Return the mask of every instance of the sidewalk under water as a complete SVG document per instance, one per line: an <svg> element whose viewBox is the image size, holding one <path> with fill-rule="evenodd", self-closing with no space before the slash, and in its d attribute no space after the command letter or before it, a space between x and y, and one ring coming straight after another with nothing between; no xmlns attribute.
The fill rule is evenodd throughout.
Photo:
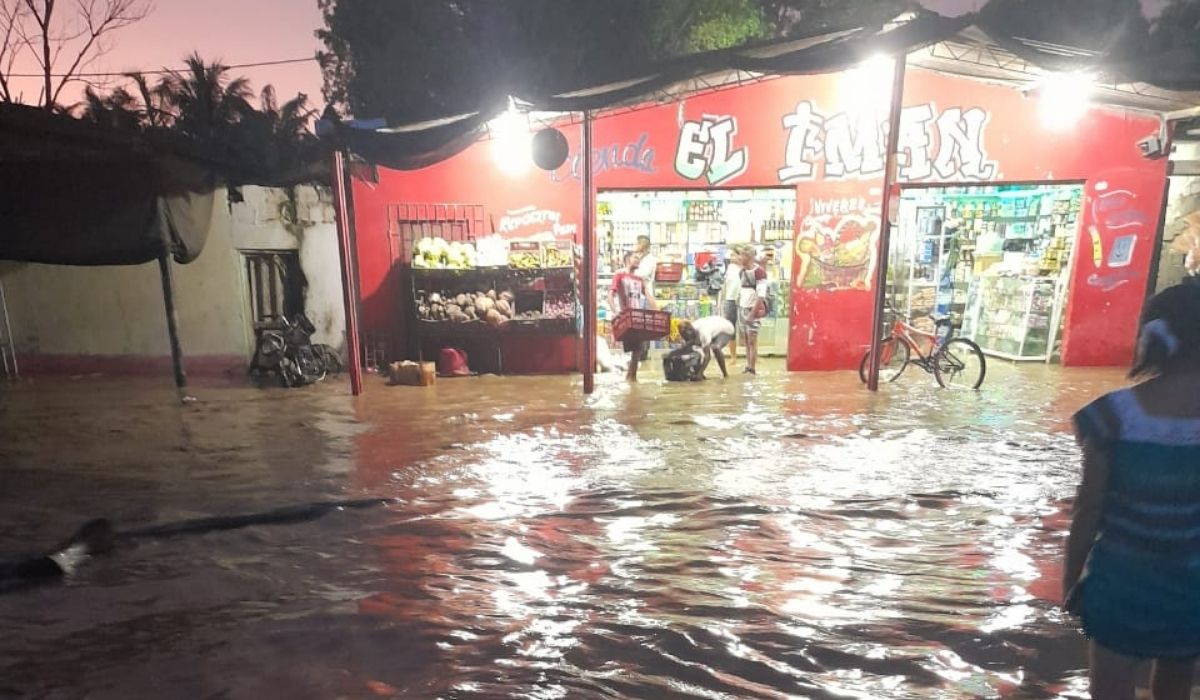
<svg viewBox="0 0 1200 700"><path fill-rule="evenodd" d="M181 405L167 381L98 379L43 381L0 387L0 556L51 545L89 518L106 516L125 529L201 516L244 513L322 499L374 497L399 499L385 508L331 513L318 521L143 542L89 562L61 585L0 597L0 697L273 697L586 698L590 697L867 698L1083 697L1086 659L1082 636L1057 607L1060 552L1079 468L1068 416L1094 396L1123 383L1121 372L993 364L982 393L947 393L918 371L870 396L853 373L788 374L770 363L763 375L689 384L660 383L652 373L635 387L602 375L595 396L583 399L578 376L440 380L433 388L389 387L369 376L367 395L353 400L337 379L302 391L212 386L194 388L197 401Z"/></svg>

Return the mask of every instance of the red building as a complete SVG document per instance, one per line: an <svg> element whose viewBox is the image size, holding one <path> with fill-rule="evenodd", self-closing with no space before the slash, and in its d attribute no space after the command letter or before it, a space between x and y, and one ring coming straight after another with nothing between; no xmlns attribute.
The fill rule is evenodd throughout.
<svg viewBox="0 0 1200 700"><path fill-rule="evenodd" d="M956 244L921 244L921 234L909 231L911 250L901 245L906 280L892 258L892 283L910 309L934 276L949 280L959 310L976 307L973 332L992 341L1001 357L1059 357L1064 365L1122 365L1132 359L1137 318L1146 293L1166 185L1167 160L1143 157L1137 142L1160 131L1159 119L1146 113L1093 105L1058 130L1047 125L1040 98L1005 87L911 67L905 81L898 175L918 208L937 200L936 230L968 231ZM594 124L593 168L599 193L668 191L677 192L772 190L773 201L793 202L794 210L770 215L789 224L790 234L774 242L789 255L787 367L794 371L856 368L871 335L872 293L886 144L886 104L876 104L875 89L852 73L774 78L692 94L669 104L651 104L598 117ZM519 239L536 229L577 241L582 217L578 127L566 126L572 155L558 171L499 168L488 141L478 142L450 159L417 171L376 170L373 176L357 173L352 187L364 334L398 341L406 335L402 268L408 263L399 241L401 229L420 219L417 205L468 205L463 225ZM577 369L577 340L567 336L548 343L544 338L505 338L506 371L565 371ZM1038 283L1057 290L1039 317ZM1024 331L1018 326L1009 304L1027 304ZM990 266L1009 264L1007 275L989 275L1007 283L988 282ZM920 221L903 221L896 236ZM763 227L751 224L753 238Z"/></svg>

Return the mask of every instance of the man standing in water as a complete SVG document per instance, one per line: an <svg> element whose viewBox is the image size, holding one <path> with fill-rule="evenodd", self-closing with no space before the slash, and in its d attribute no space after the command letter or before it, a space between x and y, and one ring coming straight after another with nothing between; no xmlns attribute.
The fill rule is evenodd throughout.
<svg viewBox="0 0 1200 700"><path fill-rule="evenodd" d="M624 261L625 269L615 275L610 290L610 307L618 313L631 309L656 309L653 298L647 294L645 281L636 273L642 257L635 250L625 253ZM625 379L631 382L636 382L639 362L645 347L645 343L634 341L623 341L623 349L630 354L630 360Z"/></svg>
<svg viewBox="0 0 1200 700"><path fill-rule="evenodd" d="M749 245L742 250L738 306L739 316L739 326L742 332L746 356L746 365L743 371L747 374L755 375L758 352L758 336L762 318L766 315L767 280L765 270L757 263L755 250Z"/></svg>
<svg viewBox="0 0 1200 700"><path fill-rule="evenodd" d="M657 268L657 261L651 250L651 238L646 235L638 235L636 252L641 258L637 268L637 275L644 281L646 298L654 298L655 292L654 285ZM640 360L644 361L648 359L649 351L649 344L643 344Z"/></svg>

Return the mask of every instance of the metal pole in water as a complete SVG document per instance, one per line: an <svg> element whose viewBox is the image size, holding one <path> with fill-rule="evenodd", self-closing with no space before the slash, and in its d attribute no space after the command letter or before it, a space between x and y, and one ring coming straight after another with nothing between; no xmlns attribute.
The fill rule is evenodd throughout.
<svg viewBox="0 0 1200 700"><path fill-rule="evenodd" d="M357 287L351 257L353 253L350 230L352 223L349 219L347 202L345 156L340 150L334 150L333 155L333 192L335 200L337 228L342 280L347 346L347 363L352 395L357 396L363 394L362 363L357 308Z"/></svg>
<svg viewBox="0 0 1200 700"><path fill-rule="evenodd" d="M164 303L167 320L167 326L174 378L177 388L181 389L186 388L187 381L179 336L177 316L173 286L173 278L170 259L172 254L165 249L158 258Z"/></svg>
<svg viewBox="0 0 1200 700"><path fill-rule="evenodd" d="M882 326L886 294L887 269L890 250L892 208L891 195L897 183L897 158L904 83L906 68L906 53L895 57L889 117L889 126L883 192L878 258L873 282L875 295L871 331L871 340L868 373L868 390L878 391L881 347L880 331Z"/></svg>
<svg viewBox="0 0 1200 700"><path fill-rule="evenodd" d="M590 111L584 110L582 124L582 218L583 240L582 283L584 308L583 329L584 342L583 361L583 389L585 396L594 392L597 349L597 258L595 228L595 204L592 162L592 115Z"/></svg>
<svg viewBox="0 0 1200 700"><path fill-rule="evenodd" d="M178 327L178 318L175 301L171 263L172 251L172 243L163 199L160 197L156 199L156 209L161 241L161 251L158 259L167 324L168 336L175 384L178 389L186 389L187 381Z"/></svg>

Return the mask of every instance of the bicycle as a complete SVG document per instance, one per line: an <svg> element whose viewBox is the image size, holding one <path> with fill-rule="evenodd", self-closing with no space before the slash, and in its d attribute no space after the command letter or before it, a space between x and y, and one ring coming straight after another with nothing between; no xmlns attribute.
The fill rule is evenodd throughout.
<svg viewBox="0 0 1200 700"><path fill-rule="evenodd" d="M880 381L895 382L911 363L933 375L942 388L965 388L976 390L981 386L986 375L986 359L978 345L967 338L951 337L952 324L949 318L935 319L935 331L931 333L917 328L897 317L890 333L883 338L880 345ZM862 381L867 383L871 352L869 348L860 363L859 374Z"/></svg>
<svg viewBox="0 0 1200 700"><path fill-rule="evenodd" d="M301 313L289 320L286 316L270 317L255 325L256 347L249 369L252 375L267 373L276 374L282 386L291 388L306 385L322 380L330 372L338 373L342 369L340 357L328 345L312 344L310 340L315 328L309 319Z"/></svg>

